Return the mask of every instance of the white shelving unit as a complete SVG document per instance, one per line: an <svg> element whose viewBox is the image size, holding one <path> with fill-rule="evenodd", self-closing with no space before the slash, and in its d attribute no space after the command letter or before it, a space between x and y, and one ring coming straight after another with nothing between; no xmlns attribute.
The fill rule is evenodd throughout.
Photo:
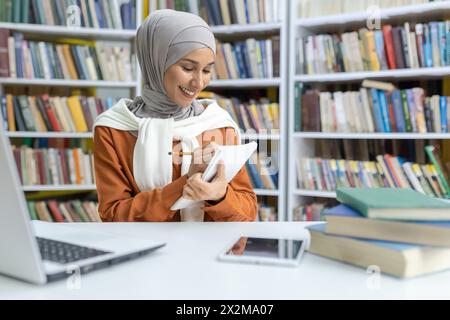
<svg viewBox="0 0 450 320"><path fill-rule="evenodd" d="M0 78L0 85L29 86L38 86L61 87L73 87L84 88L88 87L103 88L124 88L137 89L139 83L135 81L115 81L95 80L97 81L89 80L67 80L53 79L49 80L43 79L37 79L15 78Z"/></svg>
<svg viewBox="0 0 450 320"><path fill-rule="evenodd" d="M282 21L274 23L263 23L243 25L217 26L213 26L212 29L217 39L221 40L223 38L229 39L234 37L239 38L239 36L252 37L256 37L263 34L280 34L280 77L271 79L243 79L215 80L211 82L207 89L208 90L227 88L239 90L245 90L249 88L279 88L280 128L279 133L258 134L256 133L241 133L242 140L259 140L260 144L267 142L263 140L270 140L278 145L278 152L279 156L278 163L279 170L278 177L278 190L273 190L255 189L255 193L259 196L265 196L276 197L278 200L278 205L277 212L279 221L284 221L288 218L285 215L286 201L285 203L287 169L286 165L287 145L287 94L288 76L287 72L288 64L288 30L289 26L287 16L288 0L279 0L280 17L285 17Z"/></svg>
<svg viewBox="0 0 450 320"><path fill-rule="evenodd" d="M85 132L81 133L77 132L25 132L17 131L15 132L6 132L6 136L13 138L24 138L28 137L33 138L72 138L86 139L94 137L92 132ZM277 134L259 134L241 133L241 140L279 140L281 135Z"/></svg>
<svg viewBox="0 0 450 320"><path fill-rule="evenodd" d="M429 79L437 79L450 75L450 67L390 70L375 72L347 72L328 74L306 75L295 74L297 65L296 56L296 37L314 34L331 33L339 33L349 30L353 30L366 25L366 20L374 14L365 12L343 14L332 16L298 19L300 0L290 1L289 13L289 41L290 45L289 52L289 83L288 88L289 92L288 133L288 145L289 155L287 165L288 165L286 202L287 220L292 221L294 208L299 204L307 202L311 197L326 198L336 198L336 192L316 191L299 189L296 162L296 158L321 156L315 153L315 139L410 139L414 140L431 139L450 139L450 133L429 133L425 134L413 133L333 133L311 132L294 132L295 110L296 106L294 101L295 83L299 81L306 84L359 82L365 79L393 80L400 79L412 79L416 80ZM381 24L388 23L394 24L409 21L414 21L419 18L421 22L426 21L445 19L450 14L450 1L413 5L394 8L380 9L378 15L381 20Z"/></svg>
<svg viewBox="0 0 450 320"><path fill-rule="evenodd" d="M216 36L230 35L241 34L268 32L279 31L283 26L283 22L273 22L271 23L264 23L252 24L242 25L212 26L212 30Z"/></svg>
<svg viewBox="0 0 450 320"><path fill-rule="evenodd" d="M118 39L128 41L132 40L135 36L135 30L100 29L80 27L54 26L50 25L29 24L19 23L10 23L0 22L0 28L3 28L34 35L57 36L65 36L73 38L100 40L116 40Z"/></svg>
<svg viewBox="0 0 450 320"><path fill-rule="evenodd" d="M0 22L0 28L4 28L41 38L50 41L56 38L64 37L80 39L113 41L122 43L127 42L131 43L131 48L134 48L134 40L137 29L133 30L99 29L79 27L79 28L60 26L16 23L6 23ZM64 80L56 79L50 80L42 79L0 78L0 94L3 93L5 86L28 86L82 88L96 88L98 96L108 96L118 90L131 97L141 94L141 78L140 69L136 67L135 81L101 81L79 80ZM35 138L92 139L92 132L83 133L65 132L5 132L6 136L10 138ZM23 192L50 191L91 191L96 190L96 185L33 185L31 186L22 186ZM136 7L137 27L142 19L142 0L136 0ZM137 67L137 60L134 62Z"/></svg>
<svg viewBox="0 0 450 320"><path fill-rule="evenodd" d="M207 89L220 88L240 88L244 87L249 88L258 88L275 87L279 87L282 82L281 78L276 78L272 79L238 79L216 80L212 80Z"/></svg>
<svg viewBox="0 0 450 320"><path fill-rule="evenodd" d="M94 185L34 185L32 186L22 186L22 190L25 192L42 191L91 191L96 190L96 186Z"/></svg>

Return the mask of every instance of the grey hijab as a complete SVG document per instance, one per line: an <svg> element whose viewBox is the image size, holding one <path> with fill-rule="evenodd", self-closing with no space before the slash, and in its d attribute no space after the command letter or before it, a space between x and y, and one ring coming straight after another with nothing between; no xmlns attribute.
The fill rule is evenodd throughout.
<svg viewBox="0 0 450 320"><path fill-rule="evenodd" d="M180 107L170 100L165 91L163 82L165 72L168 68L190 52L200 48L209 48L215 53L215 41L214 36L208 25L200 17L190 13L176 11L168 9L153 11L137 30L136 45L137 56L142 73L144 88L141 96L135 98L128 106L129 110L137 116L143 118L174 118L174 120L182 120L202 113L204 108L200 103L194 100L190 107Z"/></svg>

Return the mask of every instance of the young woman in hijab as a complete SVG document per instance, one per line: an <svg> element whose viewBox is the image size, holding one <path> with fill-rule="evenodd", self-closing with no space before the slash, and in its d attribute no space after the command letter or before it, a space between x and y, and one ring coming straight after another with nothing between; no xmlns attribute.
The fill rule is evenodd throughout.
<svg viewBox="0 0 450 320"><path fill-rule="evenodd" d="M201 175L210 159L216 144L240 144L240 133L238 127L229 114L212 100L195 100L197 96L210 82L215 56L215 39L208 25L198 15L170 10L158 10L149 15L137 32L136 45L137 55L142 72L144 87L142 95L133 100L121 99L114 107L97 117L94 127L94 152L96 181L99 203L99 212L103 221L254 221L257 213L256 197L244 166L228 184L224 175L224 164L220 164L215 179L209 183L201 181ZM202 200L204 205L198 208L187 208L176 212L169 209L180 196L195 200ZM194 155L170 156L169 152L194 152Z"/></svg>

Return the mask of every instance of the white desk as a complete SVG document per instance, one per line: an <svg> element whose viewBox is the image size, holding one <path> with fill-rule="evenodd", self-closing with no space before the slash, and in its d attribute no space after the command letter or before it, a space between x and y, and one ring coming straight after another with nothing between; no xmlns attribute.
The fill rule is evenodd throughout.
<svg viewBox="0 0 450 320"><path fill-rule="evenodd" d="M409 280L401 280L385 275L380 276L379 288L367 284L370 278L366 270L306 253L301 266L297 268L235 264L216 261L217 254L233 238L241 235L264 236L303 236L305 223L111 223L109 224L77 224L88 229L100 229L114 234L140 236L144 238L161 240L168 243L165 247L142 258L81 276L81 285L79 289L69 289L66 280L39 287L6 277L0 275L0 299L348 299L450 299L450 271Z"/></svg>

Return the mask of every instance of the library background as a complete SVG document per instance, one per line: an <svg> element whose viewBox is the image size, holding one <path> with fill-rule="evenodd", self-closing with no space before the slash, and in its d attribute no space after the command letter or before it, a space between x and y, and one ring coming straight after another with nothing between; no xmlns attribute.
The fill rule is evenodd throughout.
<svg viewBox="0 0 450 320"><path fill-rule="evenodd" d="M141 76L134 49L134 41L137 27L153 10L167 8L198 14L210 24L217 40L217 59L212 82L200 96L216 99L232 116L241 128L243 142L257 141L260 149L246 166L258 198L260 221L322 221L324 209L336 205L336 187L376 187L409 188L437 198L447 198L450 167L450 19L450 1L404 0L292 0L0 0L0 93L4 134L9 138L32 219L60 222L99 221L92 152L92 127L95 117L112 106L119 98L132 98L141 94Z"/></svg>

